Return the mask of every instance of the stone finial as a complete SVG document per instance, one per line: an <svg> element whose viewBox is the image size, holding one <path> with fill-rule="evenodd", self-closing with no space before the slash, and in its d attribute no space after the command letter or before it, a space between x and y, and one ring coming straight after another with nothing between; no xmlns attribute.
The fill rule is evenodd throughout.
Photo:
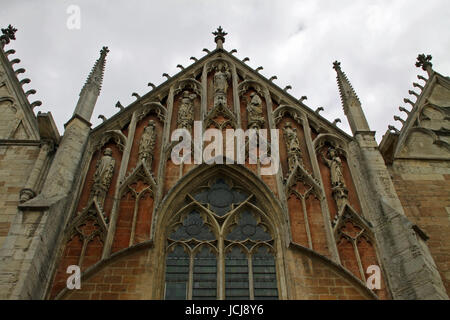
<svg viewBox="0 0 450 320"><path fill-rule="evenodd" d="M196 62L199 60L195 57L191 56L190 59L190 60L194 60L192 61Z"/></svg>
<svg viewBox="0 0 450 320"><path fill-rule="evenodd" d="M290 85L288 85L282 90L286 91L293 88L292 87L291 85Z"/></svg>
<svg viewBox="0 0 450 320"><path fill-rule="evenodd" d="M319 114L320 111L324 111L324 108L322 107L318 107L315 111L316 114Z"/></svg>
<svg viewBox="0 0 450 320"><path fill-rule="evenodd" d="M116 105L115 106L115 107L120 109L121 110L125 109L124 108L120 101L117 101Z"/></svg>
<svg viewBox="0 0 450 320"><path fill-rule="evenodd" d="M338 68L340 71L341 69L340 67L341 63L337 61L334 61L333 64L333 70L334 68L337 72Z"/></svg>
<svg viewBox="0 0 450 320"><path fill-rule="evenodd" d="M413 87L416 87L423 91L424 87L419 84L415 82L413 83Z"/></svg>
<svg viewBox="0 0 450 320"><path fill-rule="evenodd" d="M256 68L255 71L258 72L261 70L263 70L263 68L264 67L260 66Z"/></svg>
<svg viewBox="0 0 450 320"><path fill-rule="evenodd" d="M8 56L12 54L15 54L17 52L13 49L9 49L11 50L7 50L5 53L6 56Z"/></svg>
<svg viewBox="0 0 450 320"><path fill-rule="evenodd" d="M98 119L102 119L103 122L107 120L107 119L104 115L100 115L99 114Z"/></svg>
<svg viewBox="0 0 450 320"><path fill-rule="evenodd" d="M148 85L149 86L153 87L152 88L152 90L156 88L156 84L155 86L152 82L149 82Z"/></svg>
<svg viewBox="0 0 450 320"><path fill-rule="evenodd" d="M34 109L36 107L38 107L42 105L42 102L38 100L39 101L36 101L30 104L31 108Z"/></svg>
<svg viewBox="0 0 450 320"><path fill-rule="evenodd" d="M338 125L336 124L341 122L341 119L340 118L336 118L333 122L332 124L335 126Z"/></svg>
<svg viewBox="0 0 450 320"><path fill-rule="evenodd" d="M432 62L431 64L432 57L431 55L419 54L417 58L417 63L416 61L415 66L419 68L420 66L424 71L428 71L432 66Z"/></svg>
<svg viewBox="0 0 450 320"><path fill-rule="evenodd" d="M17 30L16 28L12 27L11 23L7 28L2 28L1 30L2 34L0 37L0 44L3 46L10 43L11 40L16 40L15 33Z"/></svg>
<svg viewBox="0 0 450 320"><path fill-rule="evenodd" d="M393 131L393 133L398 134L401 132L395 127L391 125L389 125L388 128L390 131Z"/></svg>
<svg viewBox="0 0 450 320"><path fill-rule="evenodd" d="M269 81L272 81L277 79L277 76L273 75L275 76L271 76L269 79Z"/></svg>
<svg viewBox="0 0 450 320"><path fill-rule="evenodd" d="M184 70L184 66L183 66L180 64L179 63L176 67L182 70Z"/></svg>
<svg viewBox="0 0 450 320"><path fill-rule="evenodd" d="M236 49L232 49L230 52L230 54L237 53L237 50Z"/></svg>
<svg viewBox="0 0 450 320"><path fill-rule="evenodd" d="M412 95L416 96L416 98L419 98L419 94L418 94L414 91L413 90L409 90L408 92L411 96Z"/></svg>
<svg viewBox="0 0 450 320"><path fill-rule="evenodd" d="M26 92L25 93L26 96L28 97L30 95L36 94L37 91L35 89L31 89Z"/></svg>
<svg viewBox="0 0 450 320"><path fill-rule="evenodd" d="M21 60L17 58L14 59L10 61L10 65L13 66L15 64L17 64L21 62Z"/></svg>
<svg viewBox="0 0 450 320"><path fill-rule="evenodd" d="M302 96L299 100L299 102L303 102L303 101L308 99L307 96Z"/></svg>
<svg viewBox="0 0 450 320"><path fill-rule="evenodd" d="M399 111L404 112L407 114L408 114L411 112L405 108L401 106L399 106Z"/></svg>
<svg viewBox="0 0 450 320"><path fill-rule="evenodd" d="M409 104L413 106L414 108L415 103L409 99L405 98L403 100L404 102Z"/></svg>
<svg viewBox="0 0 450 320"><path fill-rule="evenodd" d="M428 81L428 79L420 75L417 75L417 78L420 80L422 80L426 82Z"/></svg>
<svg viewBox="0 0 450 320"><path fill-rule="evenodd" d="M393 117L395 121L399 121L400 122L404 125L405 124L405 120L404 120L398 116L395 116Z"/></svg>
<svg viewBox="0 0 450 320"><path fill-rule="evenodd" d="M242 61L242 62L246 63L244 62L250 61L249 57L245 57Z"/></svg>
<svg viewBox="0 0 450 320"><path fill-rule="evenodd" d="M211 33L215 36L214 41L215 41L217 45L217 49L223 49L223 44L225 41L225 36L228 34L221 28L223 27L219 26L216 31L215 31Z"/></svg>

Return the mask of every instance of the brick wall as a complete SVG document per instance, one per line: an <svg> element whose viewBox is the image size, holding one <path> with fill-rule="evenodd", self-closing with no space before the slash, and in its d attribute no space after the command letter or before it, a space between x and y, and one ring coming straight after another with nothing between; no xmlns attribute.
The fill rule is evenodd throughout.
<svg viewBox="0 0 450 320"><path fill-rule="evenodd" d="M135 253L113 260L86 279L82 280L80 290L69 291L61 298L71 300L79 299L88 300L102 300L155 299L153 290L154 286L162 284L161 280L156 279L154 249L144 249ZM372 298L345 275L318 259L308 257L295 249L287 249L286 254L286 269L290 280L286 282L291 299L305 300L363 300Z"/></svg>
<svg viewBox="0 0 450 320"><path fill-rule="evenodd" d="M81 281L81 289L70 291L62 298L70 300L127 300L152 299L153 275L153 265L149 262L152 255L152 250L142 250L112 262L101 269L90 277Z"/></svg>

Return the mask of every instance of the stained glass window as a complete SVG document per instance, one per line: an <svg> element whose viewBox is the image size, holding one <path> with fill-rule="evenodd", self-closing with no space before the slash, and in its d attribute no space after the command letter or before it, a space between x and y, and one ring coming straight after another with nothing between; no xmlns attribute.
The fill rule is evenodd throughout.
<svg viewBox="0 0 450 320"><path fill-rule="evenodd" d="M166 262L166 292L165 296L166 300L183 300L187 298L187 290L190 260L189 255L183 247L182 245L177 245L171 249L167 255Z"/></svg>
<svg viewBox="0 0 450 320"><path fill-rule="evenodd" d="M227 299L250 299L249 280L248 260L246 250L240 246L233 246L227 253L225 257L225 295Z"/></svg>
<svg viewBox="0 0 450 320"><path fill-rule="evenodd" d="M217 264L216 255L212 247L206 246L204 244L194 257L193 284L193 290L192 299L216 299L217 293Z"/></svg>
<svg viewBox="0 0 450 320"><path fill-rule="evenodd" d="M255 211L253 206L246 205L247 200L254 205L255 201L242 189L229 184L226 179L220 178L212 181L208 187L203 187L191 197L194 203L190 208L176 214L168 234L168 249L166 258L165 299L215 299L219 298L234 299L278 299L275 257L273 248L274 240L267 223L260 213ZM225 266L222 273L218 273L219 265ZM219 287L220 282L224 284L224 288ZM216 230L218 226L222 226L220 230ZM237 211L233 210L242 205Z"/></svg>
<svg viewBox="0 0 450 320"><path fill-rule="evenodd" d="M253 285L254 287L254 300L268 299L272 300L277 299L278 295L277 287L276 272L275 260L273 255L267 246L259 246L252 256Z"/></svg>

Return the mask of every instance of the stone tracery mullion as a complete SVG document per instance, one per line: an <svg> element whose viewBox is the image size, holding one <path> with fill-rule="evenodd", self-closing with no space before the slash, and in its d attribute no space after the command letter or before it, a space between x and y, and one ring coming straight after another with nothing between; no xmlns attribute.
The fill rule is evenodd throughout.
<svg viewBox="0 0 450 320"><path fill-rule="evenodd" d="M190 248L189 290L187 297L189 299L193 298L193 266L195 262L196 252L200 250L204 246L212 246L216 252L217 290L217 298L222 299L226 298L225 269L225 263L226 253L231 248L237 245L245 249L246 255L247 266L250 273L248 278L249 292L249 298L255 298L253 280L251 273L253 261L252 254L260 245L267 245L273 251L272 243L274 242L272 234L272 223L268 217L254 204L251 201L254 196L253 194L243 196L240 192L239 198L230 199L229 209L225 212L218 213L213 211L215 207L209 208L208 196L208 190L213 190L219 186L222 186L223 180L217 180L214 185L211 180L206 186L198 188L201 190L195 194L187 193L185 198L190 201L180 209L170 221L167 235L168 245L168 250L178 243L182 243ZM195 214L200 214L202 221L202 226L207 226L214 235L214 240L208 240L185 235L185 230L172 239L171 235L182 227L188 227L184 222L187 218L195 209L200 210ZM250 215L255 224L255 238L244 235L245 239L227 239L227 235L231 230L239 225L242 214ZM233 186L229 192L238 192L233 190L242 190ZM218 181L222 181L217 185Z"/></svg>

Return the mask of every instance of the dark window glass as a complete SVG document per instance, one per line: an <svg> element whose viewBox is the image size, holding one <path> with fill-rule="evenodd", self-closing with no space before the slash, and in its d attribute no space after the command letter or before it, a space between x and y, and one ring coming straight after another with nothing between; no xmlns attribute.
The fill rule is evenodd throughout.
<svg viewBox="0 0 450 320"><path fill-rule="evenodd" d="M248 196L246 194L235 188L231 188L224 180L219 178L213 183L209 189L202 191L198 193L194 196L195 199L203 204L208 205L210 210L214 212L219 216L223 216L232 209L232 204L237 205L247 199Z"/></svg>
<svg viewBox="0 0 450 320"><path fill-rule="evenodd" d="M238 224L233 227L231 231L226 238L227 240L242 241L248 239L255 241L268 241L272 239L269 233L265 230L263 226L258 223L253 214L247 211L245 211L240 214Z"/></svg>
<svg viewBox="0 0 450 320"><path fill-rule="evenodd" d="M167 253L166 264L166 286L165 299L170 300L183 300L187 298L187 287L189 276L189 264L190 262L188 253L184 249L181 245L177 245L172 252Z"/></svg>
<svg viewBox="0 0 450 320"><path fill-rule="evenodd" d="M207 241L216 239L208 225L205 224L199 212L195 210L187 215L184 219L181 226L177 227L177 228L169 237L170 239L177 240L187 240L192 239L203 240Z"/></svg>
<svg viewBox="0 0 450 320"><path fill-rule="evenodd" d="M255 300L260 299L278 299L275 260L273 255L267 246L259 246L252 256L253 281L254 287L254 296Z"/></svg>
<svg viewBox="0 0 450 320"><path fill-rule="evenodd" d="M239 246L235 246L230 249L232 250L227 251L225 258L225 281L226 299L250 299L249 288L248 258L244 251L245 249Z"/></svg>
<svg viewBox="0 0 450 320"><path fill-rule="evenodd" d="M214 251L211 247L203 245L197 253L194 258L193 283L193 288L192 299L216 299L217 295L217 262L216 255Z"/></svg>

